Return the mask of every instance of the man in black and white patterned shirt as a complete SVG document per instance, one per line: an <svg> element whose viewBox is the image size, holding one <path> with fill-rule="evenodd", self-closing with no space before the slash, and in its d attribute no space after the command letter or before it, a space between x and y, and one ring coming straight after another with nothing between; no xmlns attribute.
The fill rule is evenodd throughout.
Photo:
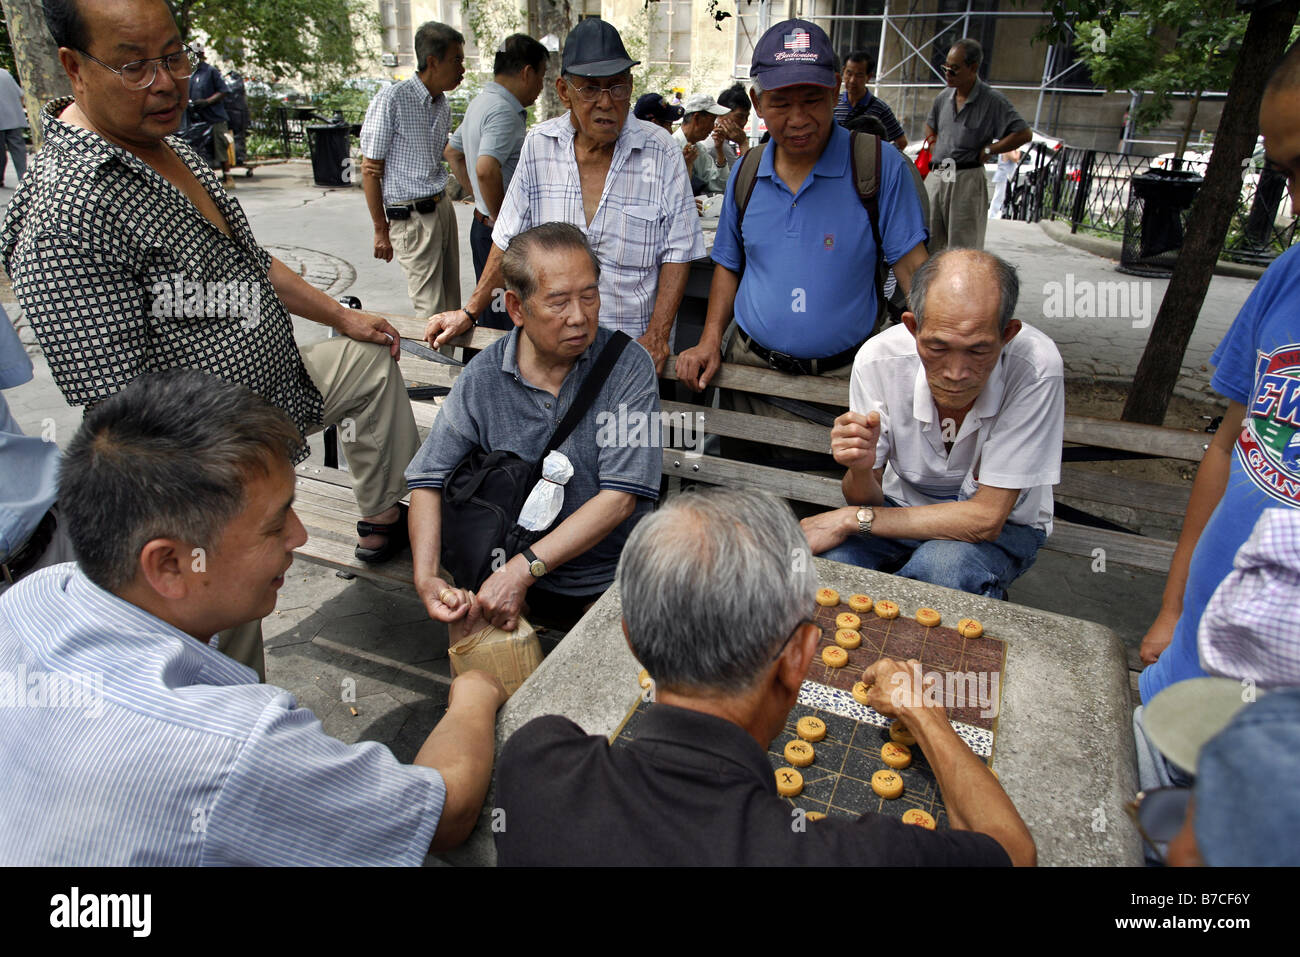
<svg viewBox="0 0 1300 957"><path fill-rule="evenodd" d="M0 252L21 306L70 405L91 405L114 394L141 373L191 367L247 386L287 413L304 434L339 423L360 512L358 558L381 562L406 543L403 470L420 445L398 365L398 333L380 316L346 309L257 246L239 203L223 191L207 164L174 136L188 100L188 78L196 60L185 47L164 0L46 0L46 17L75 97L52 102L41 112L45 144L9 206L0 237ZM222 650L261 670L260 628L251 622L241 638L223 636ZM300 350L294 341L290 312L331 327L342 335Z"/></svg>

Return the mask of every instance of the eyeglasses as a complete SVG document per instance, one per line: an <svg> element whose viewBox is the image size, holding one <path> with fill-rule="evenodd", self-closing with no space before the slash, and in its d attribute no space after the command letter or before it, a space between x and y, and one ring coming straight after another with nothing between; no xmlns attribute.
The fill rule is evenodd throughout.
<svg viewBox="0 0 1300 957"><path fill-rule="evenodd" d="M953 67L946 64L940 68L946 75L956 75L963 67Z"/></svg>
<svg viewBox="0 0 1300 957"><path fill-rule="evenodd" d="M1125 810L1134 823L1140 835L1162 864L1166 862L1167 846L1182 828L1186 818L1188 805L1193 793L1190 787L1161 787L1148 792L1139 792L1135 800L1125 803Z"/></svg>
<svg viewBox="0 0 1300 957"><path fill-rule="evenodd" d="M594 102L600 99L603 94L608 93L613 101L618 102L630 100L632 89L631 84L617 84L607 88L603 88L596 85L575 86L566 79L566 85L586 102Z"/></svg>
<svg viewBox="0 0 1300 957"><path fill-rule="evenodd" d="M772 657L768 659L765 666L770 665L779 659L799 629L805 625L810 625L819 627L814 619L803 619L798 622Z"/></svg>
<svg viewBox="0 0 1300 957"><path fill-rule="evenodd" d="M118 74L127 90L138 90L150 87L156 80L159 67L165 65L171 76L176 80L190 78L198 61L198 54L188 49L155 58L149 58L128 62L120 68L113 67L84 50L78 49L79 52L114 73Z"/></svg>

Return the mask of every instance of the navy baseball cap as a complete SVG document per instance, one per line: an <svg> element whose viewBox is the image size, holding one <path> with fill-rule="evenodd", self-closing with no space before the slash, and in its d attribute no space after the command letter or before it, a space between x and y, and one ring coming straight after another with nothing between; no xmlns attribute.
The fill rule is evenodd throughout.
<svg viewBox="0 0 1300 957"><path fill-rule="evenodd" d="M830 88L836 85L835 56L829 39L821 28L805 20L795 19L782 22L768 29L756 43L749 75L766 91L795 85L808 84Z"/></svg>
<svg viewBox="0 0 1300 957"><path fill-rule="evenodd" d="M673 122L680 119L684 114L684 108L667 103L659 93L647 93L639 97L633 111L636 118L654 122Z"/></svg>
<svg viewBox="0 0 1300 957"><path fill-rule="evenodd" d="M641 62L630 59L619 34L613 25L602 19L590 17L579 22L567 35L562 56L562 72L577 76L599 78L618 75L629 70Z"/></svg>

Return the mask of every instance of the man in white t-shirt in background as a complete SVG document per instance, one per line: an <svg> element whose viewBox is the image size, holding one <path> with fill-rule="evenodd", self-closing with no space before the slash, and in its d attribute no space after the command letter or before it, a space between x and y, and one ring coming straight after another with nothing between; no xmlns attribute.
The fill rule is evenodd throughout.
<svg viewBox="0 0 1300 957"><path fill-rule="evenodd" d="M848 470L842 484L847 506L802 521L812 552L827 558L990 597L1004 598L1009 584L1031 566L1052 525L1052 485L1059 483L1064 419L1063 364L1055 344L1043 333L1012 318L1020 285L1013 267L994 255L970 249L950 249L927 261L912 277L911 312L904 312L901 324L867 341L856 356L851 380L850 411L837 418L832 433L832 454Z"/></svg>

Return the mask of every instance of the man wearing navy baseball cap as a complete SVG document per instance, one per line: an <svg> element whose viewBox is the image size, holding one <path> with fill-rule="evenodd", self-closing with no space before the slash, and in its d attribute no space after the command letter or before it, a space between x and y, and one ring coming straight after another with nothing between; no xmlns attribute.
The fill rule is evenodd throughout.
<svg viewBox="0 0 1300 957"><path fill-rule="evenodd" d="M891 145L861 140L856 159L849 132L835 123L833 113L841 82L829 38L821 28L805 20L788 20L770 28L757 42L750 71L752 103L771 133L771 146L751 149L729 180L713 249L715 268L705 328L699 345L682 353L677 361L677 377L697 391L706 387L721 365L723 335L734 314L736 329L725 356L728 362L770 367L789 373L849 378L855 353L877 326L878 295L872 279L880 257L891 265L904 291L910 290L911 274L926 258L926 227L905 158ZM855 174L855 164L875 163L877 216L872 216ZM757 398L738 394L728 397L732 408L782 418L794 417ZM747 204L737 184L748 170L752 187Z"/></svg>
<svg viewBox="0 0 1300 957"><path fill-rule="evenodd" d="M684 292L691 261L704 255L703 237L682 155L669 138L642 122L629 122L633 66L617 30L606 21L588 17L569 32L564 47L561 76L556 81L557 94L569 112L534 127L524 143L516 171L495 222L489 259L465 309L433 315L426 327L426 337L435 347L467 330L504 286L500 258L512 237L544 222L568 222L582 229L600 264L600 324L638 338L661 370L669 352L671 330Z"/></svg>

